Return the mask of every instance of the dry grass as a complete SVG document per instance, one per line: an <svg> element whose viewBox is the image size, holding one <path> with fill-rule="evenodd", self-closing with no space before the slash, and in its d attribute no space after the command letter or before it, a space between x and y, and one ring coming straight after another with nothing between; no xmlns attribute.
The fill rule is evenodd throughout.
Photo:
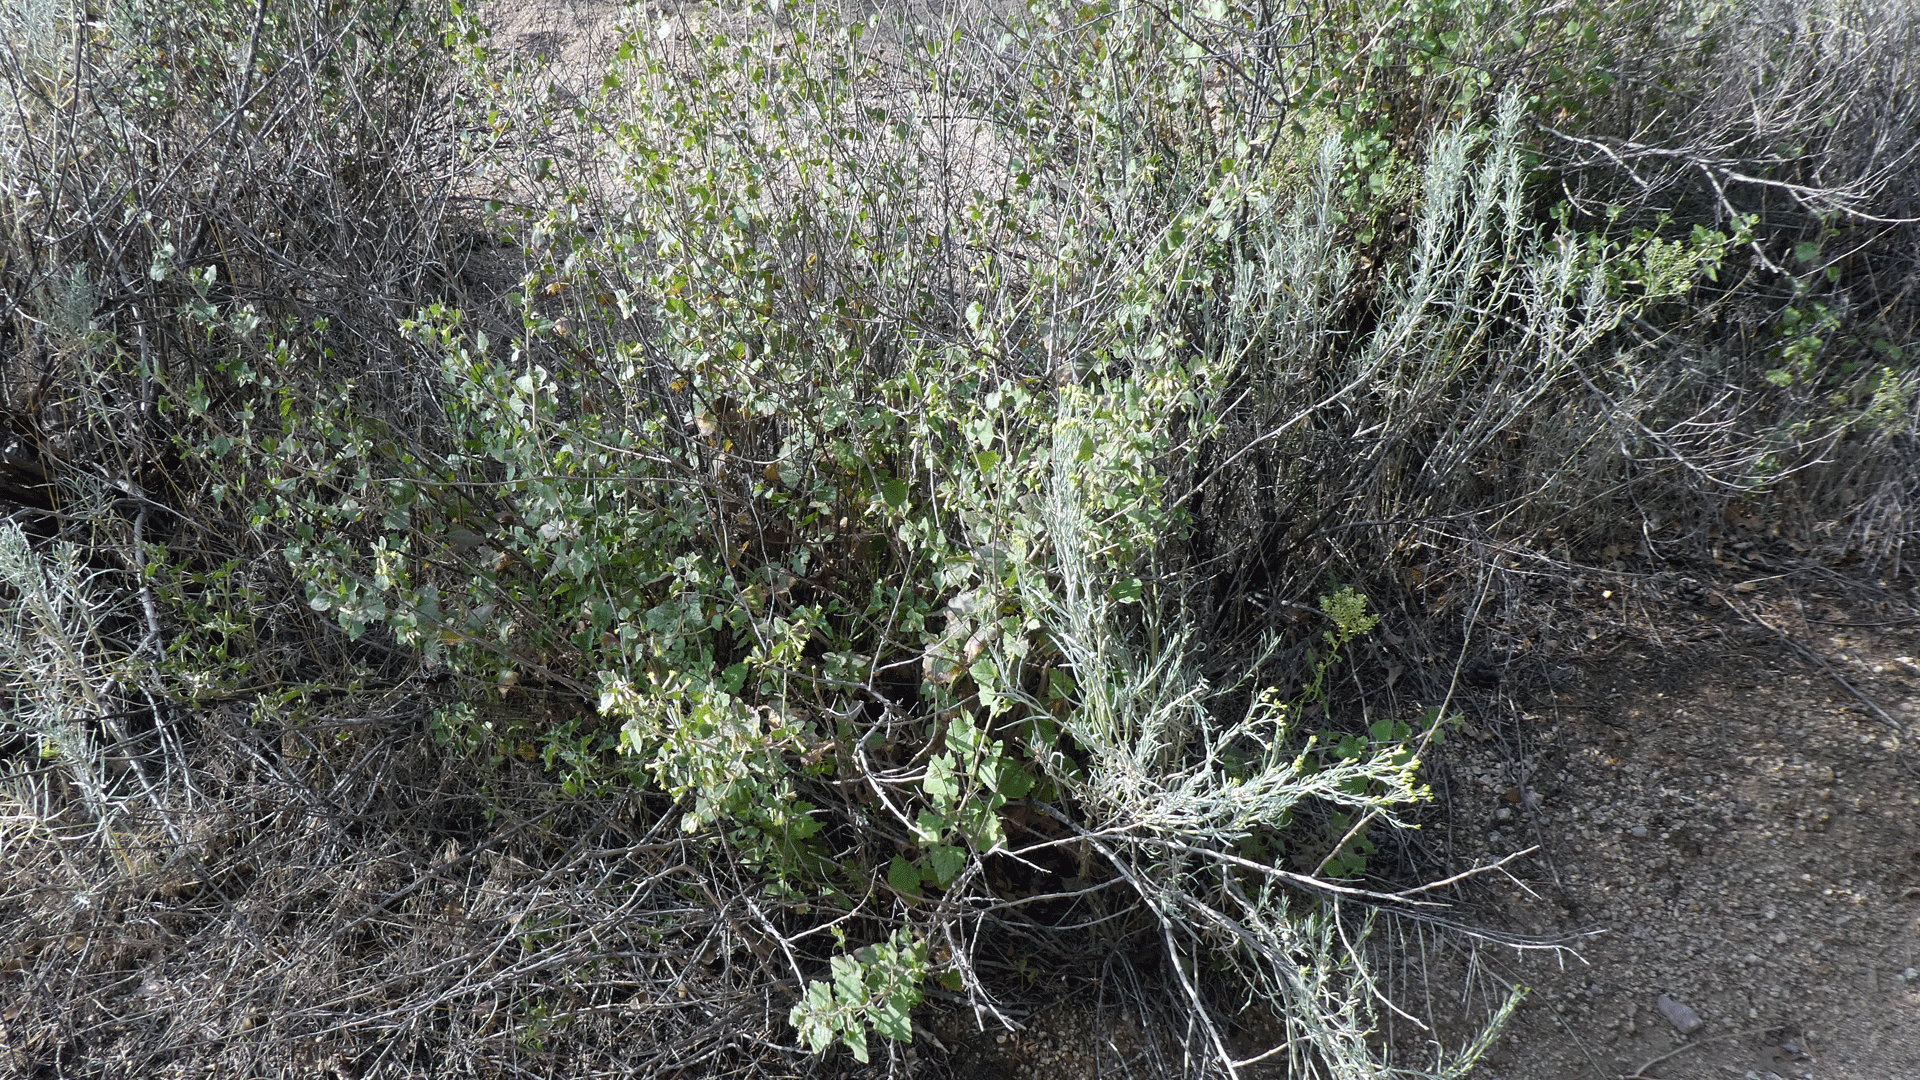
<svg viewBox="0 0 1920 1080"><path fill-rule="evenodd" d="M18 1076L136 1075L361 1076L780 1076L813 1074L815 1060L793 1049L785 1018L792 990L765 950L777 929L762 925L737 870L676 828L676 815L645 803L555 803L532 766L487 779L435 749L418 697L350 709L351 718L277 722L240 706L166 719L195 749L193 760L150 794L120 798L108 821L86 810L61 769L10 770L0 849L9 871L0 890L7 1066ZM103 747L111 757L140 747Z"/></svg>

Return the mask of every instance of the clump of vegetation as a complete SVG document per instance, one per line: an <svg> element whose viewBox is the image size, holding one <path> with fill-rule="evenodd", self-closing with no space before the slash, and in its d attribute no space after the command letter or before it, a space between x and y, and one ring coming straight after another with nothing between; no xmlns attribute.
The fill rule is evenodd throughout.
<svg viewBox="0 0 1920 1080"><path fill-rule="evenodd" d="M1269 1017L1273 1056L1299 1075L1462 1074L1485 1047L1384 1046L1365 933L1374 917L1434 919L1401 838L1426 797L1420 756L1449 730L1452 688L1419 658L1468 639L1484 600L1538 565L1702 540L1730 499L1897 569L1919 473L1887 465L1914 437L1912 292L1895 290L1911 175L1890 150L1825 174L1804 141L1824 124L1882 123L1825 79L1912 36L1912 18L1866 26L1838 10L1808 45L1684 5L1583 5L1540 18L1469 0L1284 10L1242 5L1049 4L922 24L804 4L742 13L637 8L589 80L498 50L469 9L196 6L191 19L160 0L97 20L55 5L21 10L7 26L7 481L21 527L0 535L0 592L23 631L6 637L18 797L41 816L9 843L31 854L77 813L113 851L182 940L281 904L271 935L319 981L266 974L239 998L274 999L279 1044L387 1061L407 1013L440 1010L404 1053L467 1059L593 1044L592 1068L812 1068L828 1047L895 1062L929 993L950 996L990 1023L1022 985L1016 953L1123 983L1165 1072L1231 1076L1248 1064L1239 1015ZM272 797L303 807L334 852L325 874L258 823ZM1758 64L1757 86L1804 89L1753 117L1700 92ZM616 1050L615 1015L636 1000L656 1018L646 1050ZM386 994L394 1014L344 1024L324 1001Z"/></svg>

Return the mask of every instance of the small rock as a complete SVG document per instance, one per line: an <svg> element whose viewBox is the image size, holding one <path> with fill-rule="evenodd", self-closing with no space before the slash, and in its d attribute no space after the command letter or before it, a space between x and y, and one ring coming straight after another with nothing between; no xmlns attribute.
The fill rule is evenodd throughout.
<svg viewBox="0 0 1920 1080"><path fill-rule="evenodd" d="M1637 838L1645 838L1648 834L1648 830L1646 826L1642 825L1635 825L1630 830L1631 835Z"/></svg>
<svg viewBox="0 0 1920 1080"><path fill-rule="evenodd" d="M1811 1056L1799 1042L1788 1038L1771 1048L1771 1053L1776 1061L1799 1061L1807 1059Z"/></svg>
<svg viewBox="0 0 1920 1080"><path fill-rule="evenodd" d="M1694 1009L1663 994L1656 998L1656 1007L1681 1034L1690 1034L1698 1030L1702 1025L1703 1021Z"/></svg>

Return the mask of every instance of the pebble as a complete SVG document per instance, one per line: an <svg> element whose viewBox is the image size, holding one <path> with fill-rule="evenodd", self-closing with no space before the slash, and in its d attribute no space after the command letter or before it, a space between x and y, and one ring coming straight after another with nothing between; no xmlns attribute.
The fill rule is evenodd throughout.
<svg viewBox="0 0 1920 1080"><path fill-rule="evenodd" d="M1699 1029L1703 1022L1697 1012L1690 1007L1663 994L1656 998L1656 1007L1681 1034L1690 1034Z"/></svg>
<svg viewBox="0 0 1920 1080"><path fill-rule="evenodd" d="M1648 834L1648 830L1646 826L1642 825L1636 825L1629 830L1633 836L1637 838L1645 838Z"/></svg>

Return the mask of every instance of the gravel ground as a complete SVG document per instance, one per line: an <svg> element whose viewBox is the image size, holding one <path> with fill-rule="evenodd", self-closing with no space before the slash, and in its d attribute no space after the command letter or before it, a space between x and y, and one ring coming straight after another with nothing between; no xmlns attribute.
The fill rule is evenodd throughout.
<svg viewBox="0 0 1920 1080"><path fill-rule="evenodd" d="M1572 957L1480 951L1483 975L1532 987L1533 994L1480 1074L1491 1080L1545 1080L1702 1077L1873 1080L1920 1076L1920 790L1913 737L1920 728L1920 621L1891 605L1845 600L1787 577L1708 588L1683 581L1646 585L1655 629L1596 631L1590 657L1559 672L1550 695L1453 743L1445 760L1453 842L1463 862L1540 849L1511 866L1516 880L1487 884L1481 905L1487 925L1540 936L1587 932Z"/></svg>

